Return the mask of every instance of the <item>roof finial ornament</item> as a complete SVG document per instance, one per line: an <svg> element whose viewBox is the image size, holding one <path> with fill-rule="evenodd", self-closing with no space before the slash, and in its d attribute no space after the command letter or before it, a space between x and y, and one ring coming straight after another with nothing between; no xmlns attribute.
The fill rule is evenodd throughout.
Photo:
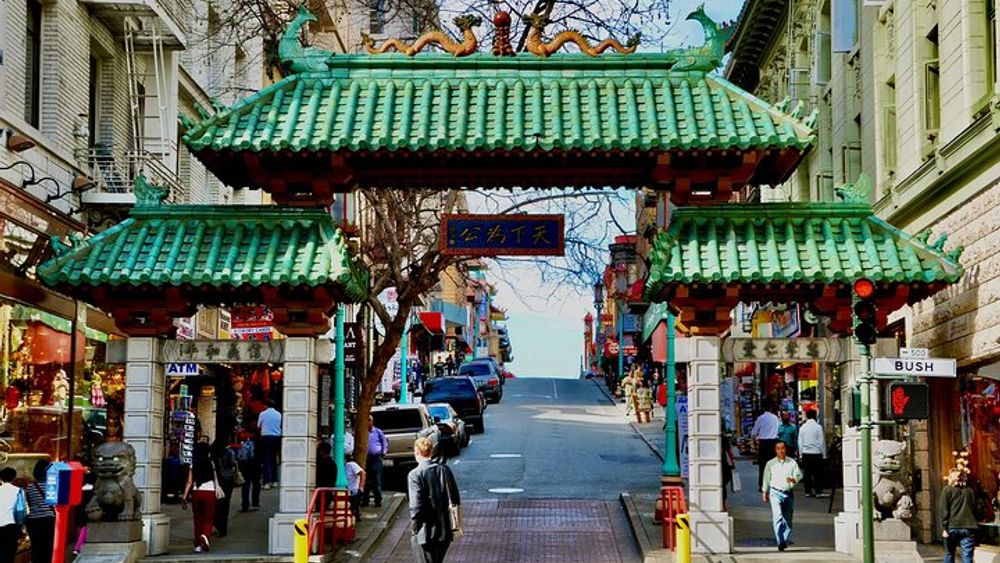
<svg viewBox="0 0 1000 563"><path fill-rule="evenodd" d="M526 43L527 51L541 57L547 57L556 52L566 43L575 43L584 54L595 57L610 48L621 54L629 54L634 53L639 44L641 34L637 33L628 39L627 46L623 46L620 42L612 38L606 39L595 46L591 46L584 36L574 30L563 31L557 35L549 42L545 43L542 38L543 29L550 21L548 16L540 14L526 14L521 17L529 24L530 28Z"/></svg>
<svg viewBox="0 0 1000 563"><path fill-rule="evenodd" d="M871 187L870 182L866 174L861 173L853 184L847 183L840 186L836 186L834 189L835 194L845 203L859 203L870 204Z"/></svg>
<svg viewBox="0 0 1000 563"><path fill-rule="evenodd" d="M157 206L162 204L169 194L169 188L165 186L154 185L148 182L144 174L139 174L136 178L133 191L137 207Z"/></svg>
<svg viewBox="0 0 1000 563"><path fill-rule="evenodd" d="M711 71L721 66L725 51L725 45L736 27L731 25L720 26L704 12L704 3L687 16L685 20L693 20L701 23L707 42L701 47L684 51L681 55L680 60L674 65L673 70L682 70Z"/></svg>
<svg viewBox="0 0 1000 563"><path fill-rule="evenodd" d="M493 21L495 29L492 52L494 56L514 56L515 53L510 41L510 34L511 18L508 12L502 11L497 11L493 17Z"/></svg>
<svg viewBox="0 0 1000 563"><path fill-rule="evenodd" d="M412 57L430 45L436 45L443 50L457 57L467 56L477 52L478 42L471 29L478 26L483 22L479 16L471 15L463 15L455 18L453 22L463 35L461 42L456 42L447 34L439 30L427 32L419 37L413 44L409 45L397 38L388 39L380 46L376 47L374 41L369 35L362 33L362 44L370 54L382 54L394 50L408 56Z"/></svg>
<svg viewBox="0 0 1000 563"><path fill-rule="evenodd" d="M292 73L315 72L324 72L329 70L329 63L335 54L318 48L303 45L300 35L302 28L309 22L317 21L316 17L310 13L304 4L299 7L296 17L288 25L284 33L278 41L278 57L282 64Z"/></svg>

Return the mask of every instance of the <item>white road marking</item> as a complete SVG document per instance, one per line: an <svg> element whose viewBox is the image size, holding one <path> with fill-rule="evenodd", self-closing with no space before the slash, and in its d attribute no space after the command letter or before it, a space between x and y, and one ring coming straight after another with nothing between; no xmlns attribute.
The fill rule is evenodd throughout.
<svg viewBox="0 0 1000 563"><path fill-rule="evenodd" d="M490 457L495 459L516 458L521 458L522 456L521 454L513 453L500 453L498 454L490 454L489 458Z"/></svg>
<svg viewBox="0 0 1000 563"><path fill-rule="evenodd" d="M503 487L499 488L492 488L488 489L488 492L500 494L511 494L524 492L524 489L520 488L512 488L514 487L508 488Z"/></svg>
<svg viewBox="0 0 1000 563"><path fill-rule="evenodd" d="M556 383L554 379L550 382L552 383L553 391L553 396L555 400L558 400L558 395L556 387Z"/></svg>

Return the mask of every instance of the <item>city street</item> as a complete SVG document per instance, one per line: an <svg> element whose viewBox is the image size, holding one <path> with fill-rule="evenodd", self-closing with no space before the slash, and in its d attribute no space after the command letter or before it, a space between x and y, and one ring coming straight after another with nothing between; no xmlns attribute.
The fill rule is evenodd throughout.
<svg viewBox="0 0 1000 563"><path fill-rule="evenodd" d="M600 563L639 560L617 495L624 490L656 490L659 462L600 391L589 381L558 379L515 379L507 382L503 402L487 409L487 434L474 436L472 444L451 464L461 489L467 534L452 547L448 561L575 561ZM389 532L371 561L382 562L411 561L407 518L404 512Z"/></svg>

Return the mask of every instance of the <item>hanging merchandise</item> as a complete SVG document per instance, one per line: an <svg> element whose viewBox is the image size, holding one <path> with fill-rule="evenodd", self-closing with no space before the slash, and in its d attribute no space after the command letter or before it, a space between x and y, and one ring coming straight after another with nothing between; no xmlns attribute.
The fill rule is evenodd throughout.
<svg viewBox="0 0 1000 563"><path fill-rule="evenodd" d="M103 391L102 380L100 375L95 374L92 378L90 394L90 401L92 406L98 408L104 408L106 404Z"/></svg>

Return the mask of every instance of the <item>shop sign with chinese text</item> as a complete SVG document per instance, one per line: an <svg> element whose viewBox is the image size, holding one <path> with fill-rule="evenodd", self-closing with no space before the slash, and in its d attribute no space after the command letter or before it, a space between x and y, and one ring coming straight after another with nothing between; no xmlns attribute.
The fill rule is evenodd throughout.
<svg viewBox="0 0 1000 563"><path fill-rule="evenodd" d="M284 359L284 341L234 340L227 341L213 340L165 340L163 344L161 360L165 363L172 364L232 363L282 363Z"/></svg>
<svg viewBox="0 0 1000 563"><path fill-rule="evenodd" d="M564 215L493 215L471 214L447 214L442 216L441 252L445 255L466 256L535 255L563 256L564 252Z"/></svg>
<svg viewBox="0 0 1000 563"><path fill-rule="evenodd" d="M721 343L721 356L725 362L764 362L768 363L791 362L843 362L849 359L851 339L815 338L791 338L787 339L767 338L726 338Z"/></svg>

